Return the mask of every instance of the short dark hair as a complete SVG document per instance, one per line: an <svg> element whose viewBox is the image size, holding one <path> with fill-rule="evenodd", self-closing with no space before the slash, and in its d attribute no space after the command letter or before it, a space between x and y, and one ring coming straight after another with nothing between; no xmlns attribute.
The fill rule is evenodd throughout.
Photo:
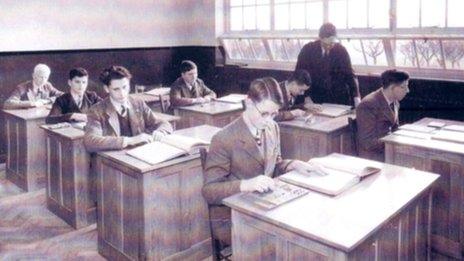
<svg viewBox="0 0 464 261"><path fill-rule="evenodd" d="M328 38L337 35L336 28L332 23L325 23L320 27L319 32L319 38L323 39L324 38Z"/></svg>
<svg viewBox="0 0 464 261"><path fill-rule="evenodd" d="M251 82L249 90L247 94L250 99L255 102L260 102L266 99L268 99L274 102L280 106L282 106L283 102L283 95L280 87L278 83L274 78L270 77L266 77L264 78L258 78Z"/></svg>
<svg viewBox="0 0 464 261"><path fill-rule="evenodd" d="M382 73L381 76L381 77L383 88L387 88L392 84L399 84L409 79L409 74L403 71L398 71L395 69L390 69L392 70L387 70Z"/></svg>
<svg viewBox="0 0 464 261"><path fill-rule="evenodd" d="M121 66L112 66L108 68L103 70L99 78L101 82L107 86L109 86L111 81L112 80L116 79L117 80L125 78L131 79L133 77L130 73L125 67Z"/></svg>
<svg viewBox="0 0 464 261"><path fill-rule="evenodd" d="M299 85L305 85L310 86L312 82L311 77L308 71L304 70L295 70L291 76L289 77L287 81L290 83L291 82L295 82Z"/></svg>
<svg viewBox="0 0 464 261"><path fill-rule="evenodd" d="M181 62L180 69L181 73L184 73L196 68L197 68L197 66L193 61L187 60L185 60Z"/></svg>
<svg viewBox="0 0 464 261"><path fill-rule="evenodd" d="M74 68L70 70L69 75L69 80L71 80L75 77L79 77L88 76L88 72L83 68L79 67L78 68Z"/></svg>

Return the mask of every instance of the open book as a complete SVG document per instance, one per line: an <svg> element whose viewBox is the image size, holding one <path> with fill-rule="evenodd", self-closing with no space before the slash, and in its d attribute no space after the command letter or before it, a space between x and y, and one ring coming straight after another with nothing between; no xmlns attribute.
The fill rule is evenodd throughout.
<svg viewBox="0 0 464 261"><path fill-rule="evenodd" d="M277 180L275 185L276 185L274 190L262 193L258 192L249 192L242 195L248 200L261 207L267 209L271 209L283 204L292 200L300 197L308 193L308 190Z"/></svg>
<svg viewBox="0 0 464 261"><path fill-rule="evenodd" d="M445 130L441 130L439 131L430 137L433 139L438 140L451 142L458 143L464 143L464 132L453 131Z"/></svg>
<svg viewBox="0 0 464 261"><path fill-rule="evenodd" d="M157 141L140 146L126 151L127 154L133 157L153 165L190 153L201 147L209 145L209 142L201 139L184 136L173 134L166 136L160 141Z"/></svg>
<svg viewBox="0 0 464 261"><path fill-rule="evenodd" d="M329 157L314 158L309 161L311 163L318 164L324 167L327 173L324 175L320 173L302 173L295 171L289 172L279 177L280 180L319 192L330 195L335 196L341 193L347 189L358 183L365 177L380 172L381 169L376 167L366 165L365 161L358 159L354 159L346 160L328 156Z"/></svg>
<svg viewBox="0 0 464 261"><path fill-rule="evenodd" d="M338 117L350 113L352 109L352 107L347 105L333 104L327 103L323 103L322 106L322 111L318 112L317 113L317 114L330 117Z"/></svg>
<svg viewBox="0 0 464 261"><path fill-rule="evenodd" d="M243 94L230 94L225 96L224 96L220 98L216 99L218 101L230 103L240 103L244 100L246 99L247 95Z"/></svg>

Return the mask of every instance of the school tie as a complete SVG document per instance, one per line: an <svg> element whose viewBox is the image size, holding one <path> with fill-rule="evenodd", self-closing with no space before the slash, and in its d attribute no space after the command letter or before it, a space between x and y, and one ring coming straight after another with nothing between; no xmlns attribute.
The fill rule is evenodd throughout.
<svg viewBox="0 0 464 261"><path fill-rule="evenodd" d="M122 117L126 117L127 112L127 108L123 105L121 105L121 109L120 114Z"/></svg>
<svg viewBox="0 0 464 261"><path fill-rule="evenodd" d="M82 97L78 97L77 104L78 108L80 109L82 106Z"/></svg>

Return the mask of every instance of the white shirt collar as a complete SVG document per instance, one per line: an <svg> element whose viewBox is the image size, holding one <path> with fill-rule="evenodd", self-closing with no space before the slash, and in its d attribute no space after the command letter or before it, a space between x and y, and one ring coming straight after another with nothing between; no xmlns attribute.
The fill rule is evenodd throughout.
<svg viewBox="0 0 464 261"><path fill-rule="evenodd" d="M128 110L130 107L130 105L128 101L126 99L126 102L122 103L118 102L111 98L111 95L110 97L110 101L115 109L119 114L121 114L122 106L125 106Z"/></svg>
<svg viewBox="0 0 464 261"><path fill-rule="evenodd" d="M191 84L187 83L184 79L184 81L186 85L189 90L192 90L195 84L195 80L193 83L194 84Z"/></svg>
<svg viewBox="0 0 464 261"><path fill-rule="evenodd" d="M73 99L78 106L79 104L78 105L79 99L82 103L83 97L83 96L76 95L71 92L70 92Z"/></svg>
<svg viewBox="0 0 464 261"><path fill-rule="evenodd" d="M394 102L392 101L390 101L387 97L384 92L384 91L383 87L381 90L382 94L386 101L388 105L390 105Z"/></svg>

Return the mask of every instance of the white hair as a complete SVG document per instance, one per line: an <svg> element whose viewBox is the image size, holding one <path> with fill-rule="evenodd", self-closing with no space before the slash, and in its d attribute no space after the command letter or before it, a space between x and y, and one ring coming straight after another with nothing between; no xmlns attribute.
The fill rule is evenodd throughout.
<svg viewBox="0 0 464 261"><path fill-rule="evenodd" d="M51 71L51 69L45 64L37 64L34 68L34 69L33 73L35 74L39 72L42 72L47 74L50 75Z"/></svg>

